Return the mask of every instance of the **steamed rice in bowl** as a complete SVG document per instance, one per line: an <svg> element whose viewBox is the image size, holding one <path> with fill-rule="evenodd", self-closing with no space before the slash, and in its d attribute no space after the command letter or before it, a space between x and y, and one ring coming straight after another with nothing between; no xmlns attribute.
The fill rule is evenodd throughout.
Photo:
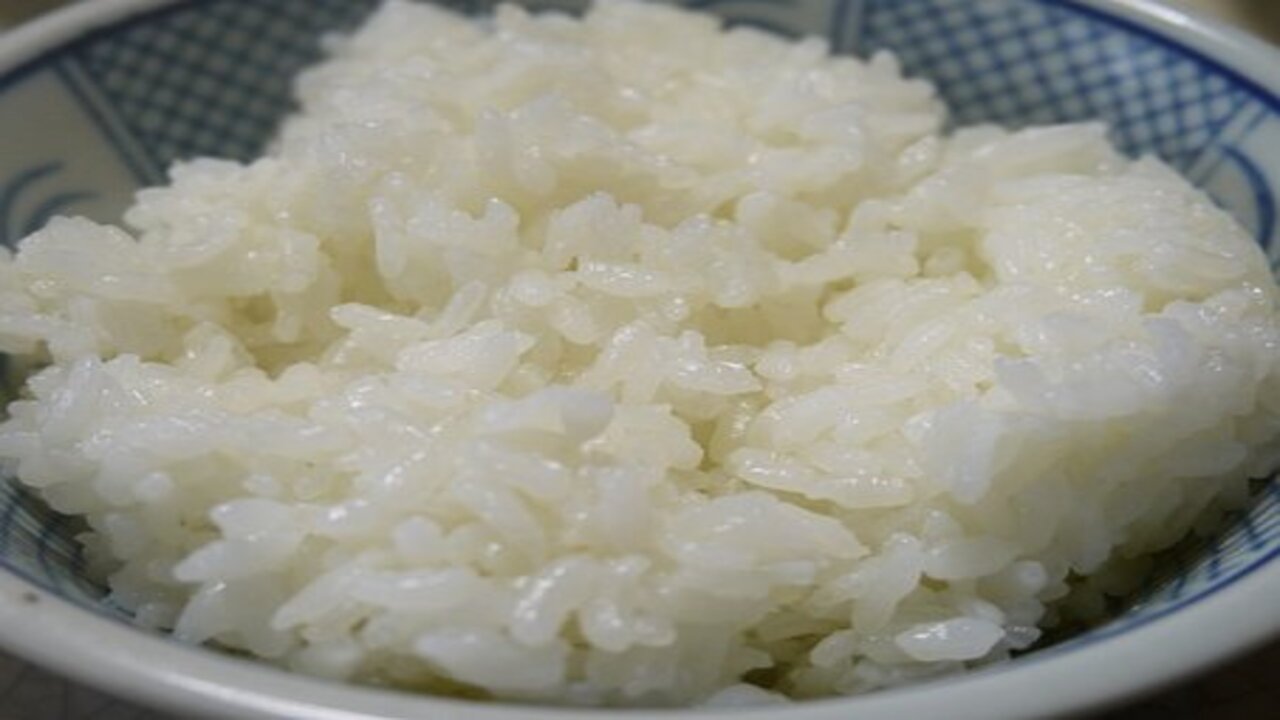
<svg viewBox="0 0 1280 720"><path fill-rule="evenodd" d="M1063 607L1088 608L1139 579L1145 557L1179 540L1196 521L1244 502L1249 480L1275 468L1280 424L1277 289L1264 257L1236 223L1158 160L1122 157L1097 125L941 131L946 115L926 81L904 79L892 57L834 58L819 40L791 42L687 12L627 2L601 2L581 20L504 8L483 24L428 5L391 1L296 84L301 104L266 157L248 165L205 159L174 167L170 186L142 191L121 228L57 219L0 262L0 350L43 360L0 428L0 455L55 509L87 519L86 547L118 603L143 624L325 678L471 696L591 704L747 703L861 692L996 662L1033 645Z"/></svg>

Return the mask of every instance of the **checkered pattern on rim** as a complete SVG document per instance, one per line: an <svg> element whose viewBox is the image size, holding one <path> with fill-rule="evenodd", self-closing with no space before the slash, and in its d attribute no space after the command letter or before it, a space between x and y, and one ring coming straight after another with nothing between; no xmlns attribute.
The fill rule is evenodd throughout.
<svg viewBox="0 0 1280 720"><path fill-rule="evenodd" d="M320 56L319 35L330 30L355 26L376 4L376 0L321 0L274 2L255 0L227 0L205 4L197 10L184 8L132 25L82 49L77 58L160 168L174 161L207 154L244 160L255 158L291 105L290 87L295 73Z"/></svg>
<svg viewBox="0 0 1280 720"><path fill-rule="evenodd" d="M994 122L1013 126L1098 119L1111 124L1114 140L1129 153L1153 152L1184 170L1217 138L1229 120L1251 100L1248 93L1211 68L1146 37L1120 32L1103 22L1054 3L1006 1L958 2L954 0L868 0L860 43L861 51L892 48L910 74L934 79L952 110L955 124Z"/></svg>
<svg viewBox="0 0 1280 720"><path fill-rule="evenodd" d="M282 116L292 108L291 83L297 72L321 57L319 37L327 32L355 27L380 0L290 0L284 3L255 0L220 0L205 3L197 10L185 7L167 11L112 33L109 41L88 43L74 57L145 150L151 165L165 170L173 161L202 156L219 156L246 161L259 156ZM683 4L709 8L742 22L763 26L790 35L819 30L825 15L805 6L806 0L687 0ZM533 0L522 3L540 10L580 11L590 0ZM435 0L440 4L471 13L489 11L499 0Z"/></svg>

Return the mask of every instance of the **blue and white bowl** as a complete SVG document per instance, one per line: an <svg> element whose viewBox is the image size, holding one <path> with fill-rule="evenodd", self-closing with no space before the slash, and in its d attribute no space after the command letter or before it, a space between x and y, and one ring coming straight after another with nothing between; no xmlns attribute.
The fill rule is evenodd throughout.
<svg viewBox="0 0 1280 720"><path fill-rule="evenodd" d="M1280 263L1276 212L1280 179L1280 54L1259 42L1145 0L704 0L682 3L787 34L827 36L838 50L865 54L883 47L895 51L909 73L936 80L958 123L993 121L1011 126L1100 118L1111 126L1114 139L1131 154L1155 153L1181 170L1238 218ZM356 24L376 0L203 0L93 0L0 38L0 240L9 245L60 212L114 220L138 187L161 182L171 161L205 154L247 159L257 154L290 104L290 77L319 56L319 36ZM960 678L858 698L807 703L769 714L794 720L897 717L995 718L1053 715L1103 704L1177 678L1277 634L1280 622L1280 481L1260 482L1252 505L1217 535L1168 559L1156 578L1108 624L1005 665ZM556 718L564 712L421 697L328 684L167 641L132 629L83 570L73 521L54 514L8 479L0 478L0 641L26 657L113 692L189 715L310 720L381 718ZM471 13L486 11L490 0L440 0ZM583 0L531 0L524 5L574 10ZM701 717L758 715L759 711L699 711ZM586 720L618 716L603 711L573 713Z"/></svg>

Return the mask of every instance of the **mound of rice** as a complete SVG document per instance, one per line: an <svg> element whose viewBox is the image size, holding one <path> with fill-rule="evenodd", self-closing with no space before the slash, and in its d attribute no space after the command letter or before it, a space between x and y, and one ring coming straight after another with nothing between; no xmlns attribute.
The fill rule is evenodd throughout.
<svg viewBox="0 0 1280 720"><path fill-rule="evenodd" d="M1276 286L1262 253L1231 219L1159 161L1120 156L1098 125L940 132L945 114L929 83L903 78L893 57L833 58L821 40L792 42L672 8L602 1L582 20L505 8L481 24L428 5L392 0L296 84L303 110L285 123L273 151L250 165L204 159L175 166L170 186L141 191L123 229L59 218L0 260L0 349L46 360L0 429L0 456L55 509L87 518L86 544L117 602L148 625L323 677L469 696L596 704L746 703L867 691L999 660L1034 643L1076 578L1109 566L1077 592L1084 611L1138 578L1144 556L1181 538L1205 511L1243 501L1248 481L1280 461L1280 334Z"/></svg>

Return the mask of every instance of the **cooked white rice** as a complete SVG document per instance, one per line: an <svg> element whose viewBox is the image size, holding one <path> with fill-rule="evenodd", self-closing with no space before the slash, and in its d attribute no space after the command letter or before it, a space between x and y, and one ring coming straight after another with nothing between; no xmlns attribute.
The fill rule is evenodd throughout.
<svg viewBox="0 0 1280 720"><path fill-rule="evenodd" d="M296 84L303 110L285 123L275 150L250 165L203 159L174 167L171 185L141 192L122 229L59 218L0 260L0 349L48 357L0 429L0 453L55 509L88 518L86 543L118 602L142 623L329 678L489 697L606 704L744 703L864 691L996 661L1032 644L1071 578L1170 545L1208 508L1238 501L1280 454L1277 289L1261 252L1230 218L1158 160L1123 158L1095 124L1008 131L989 126L940 135L945 115L929 83L903 79L893 57L833 58L821 40L792 42L671 8L603 1L582 20L505 8L481 24L430 6L392 0ZM1135 578L1136 561L1097 578L1076 604L1086 607Z"/></svg>

